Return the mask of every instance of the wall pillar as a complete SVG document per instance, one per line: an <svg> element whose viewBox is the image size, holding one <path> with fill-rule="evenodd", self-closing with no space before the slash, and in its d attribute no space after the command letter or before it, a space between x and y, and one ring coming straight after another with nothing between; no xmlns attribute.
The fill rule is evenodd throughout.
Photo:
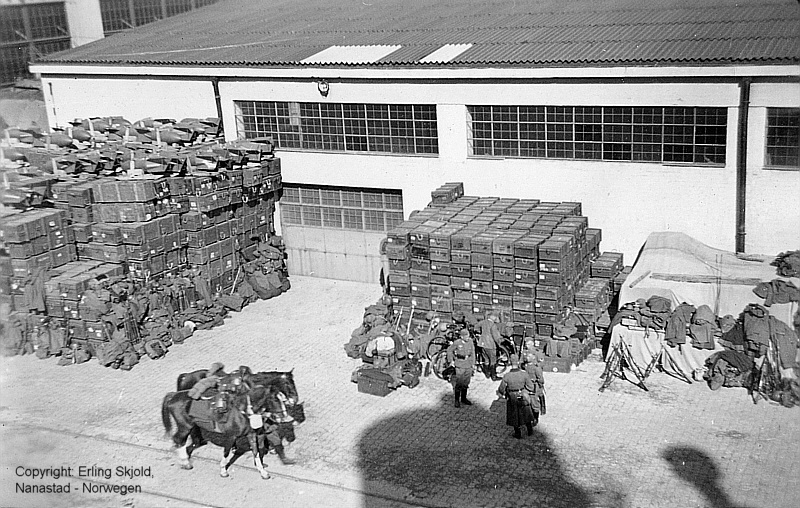
<svg viewBox="0 0 800 508"><path fill-rule="evenodd" d="M65 0L64 4L70 31L72 48L82 45L104 38L104 35L99 0Z"/></svg>

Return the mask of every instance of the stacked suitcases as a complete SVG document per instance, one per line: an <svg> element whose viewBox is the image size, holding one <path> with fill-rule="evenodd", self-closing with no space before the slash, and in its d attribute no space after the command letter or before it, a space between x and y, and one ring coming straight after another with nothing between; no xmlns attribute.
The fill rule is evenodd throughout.
<svg viewBox="0 0 800 508"><path fill-rule="evenodd" d="M567 306L576 307L576 295L584 296L596 283L584 288L590 278L593 262L599 255L600 230L588 228L588 219L581 215L581 204L574 202L542 202L538 200L464 196L462 183L450 183L432 192L432 202L423 210L412 212L409 219L387 233L386 252L390 266L388 287L397 312L410 313L411 324L421 329L427 327L426 314L431 310L448 320L455 311L470 312L480 317L494 311L503 322L510 323L518 338L551 337L554 326L565 318ZM608 294L596 298L598 305L608 304Z"/></svg>
<svg viewBox="0 0 800 508"><path fill-rule="evenodd" d="M55 206L5 214L0 219L0 309L4 318L14 311L25 314L32 309L25 299L26 285L32 276L44 271L46 315L69 320L77 338L94 332L84 332L79 302L91 279L125 274L143 284L183 273L188 269L207 280L212 292L230 294L243 258L252 259L259 241L268 241L274 234L274 211L282 186L280 159L274 156L271 143L233 142L185 149L183 164L174 161L169 164L173 176L145 174L136 177L106 176L84 172L47 178L48 198ZM24 184L30 170L23 167L17 183ZM63 165L53 159L42 159L46 168ZM63 151L46 154L67 158L72 155ZM77 150L78 160L90 150ZM30 155L41 153L32 148ZM200 158L208 161L199 165Z"/></svg>

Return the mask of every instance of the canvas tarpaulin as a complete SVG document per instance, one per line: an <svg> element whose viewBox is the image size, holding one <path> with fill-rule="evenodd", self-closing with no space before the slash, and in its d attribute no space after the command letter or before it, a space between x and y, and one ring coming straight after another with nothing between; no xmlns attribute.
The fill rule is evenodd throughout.
<svg viewBox="0 0 800 508"><path fill-rule="evenodd" d="M749 256L742 258L731 252L712 248L682 233L656 232L648 237L633 268L621 288L619 298L620 305L642 298L646 300L655 294L672 300L672 309L685 302L697 307L707 305L719 316L731 315L737 318L749 303L763 304L764 300L752 292L757 283L781 279L800 287L800 279L781 277L776 273L776 267L770 265L776 256ZM794 315L798 308L798 302L771 305L768 309L770 314L792 326Z"/></svg>
<svg viewBox="0 0 800 508"><path fill-rule="evenodd" d="M706 350L694 348L688 343L672 347L666 344L663 330L648 330L636 327L632 328L618 323L611 331L610 348L614 348L618 344L623 343L627 345L630 355L630 359L641 372L645 372L653 361L657 361L657 365L666 373L682 379L691 380L694 371L703 368L706 359L714 353L725 349L717 343L714 350Z"/></svg>

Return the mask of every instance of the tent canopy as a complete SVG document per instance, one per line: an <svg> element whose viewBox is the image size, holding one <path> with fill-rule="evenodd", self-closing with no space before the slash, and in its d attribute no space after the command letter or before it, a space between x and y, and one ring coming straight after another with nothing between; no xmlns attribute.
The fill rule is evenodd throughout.
<svg viewBox="0 0 800 508"><path fill-rule="evenodd" d="M779 276L775 267L770 265L776 256L755 256L739 257L734 253L710 247L682 233L668 232L654 232L648 237L632 270L621 288L619 298L620 305L634 301L640 298L647 299L651 296L657 295L670 299L675 307L684 302L695 306L708 305L718 316L731 315L737 317L749 303L763 304L764 300L752 292L758 283L781 279L800 287L800 279ZM796 302L785 304L773 304L769 309L770 313L778 319L791 325L798 306Z"/></svg>

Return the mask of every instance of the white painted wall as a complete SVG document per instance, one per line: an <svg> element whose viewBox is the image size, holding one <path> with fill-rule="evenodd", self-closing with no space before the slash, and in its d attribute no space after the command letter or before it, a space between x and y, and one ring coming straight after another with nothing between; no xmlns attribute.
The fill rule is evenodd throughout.
<svg viewBox="0 0 800 508"><path fill-rule="evenodd" d="M756 84L751 85L750 109L748 121L749 137L747 163L747 206L746 217L747 231L745 239L746 251L765 253L770 255L800 248L800 171L765 169L765 145L763 141L767 128L767 107L800 107L800 83L772 84Z"/></svg>
<svg viewBox="0 0 800 508"><path fill-rule="evenodd" d="M125 79L103 78L82 79L65 77L44 77L42 84L50 127L64 126L75 118L84 118L96 116L122 116L132 122L148 117L174 118L179 120L188 117L216 117L217 113L211 81L195 80L142 79L135 78Z"/></svg>
<svg viewBox="0 0 800 508"><path fill-rule="evenodd" d="M406 213L428 205L431 191L446 181L464 181L467 195L536 198L547 201L580 201L591 226L603 229L602 249L624 252L626 263L631 264L651 231L682 231L714 247L731 250L735 249L735 164L738 87L734 84L582 84L467 84L375 84L365 85L331 82L329 97L322 99L313 82L221 82L220 87L227 137L236 138L234 100L403 103L438 103L439 157L411 157L280 151L285 180L289 182L402 189ZM466 109L467 104L552 105L641 105L729 107L727 165L721 168L674 165L532 159L501 159L491 160L468 157Z"/></svg>
<svg viewBox="0 0 800 508"><path fill-rule="evenodd" d="M591 226L603 229L602 249L624 252L626 264L631 264L650 231L682 231L713 247L730 250L735 249L736 143L739 91L737 84L674 83L656 84L584 84L384 83L342 82L330 77L330 95L323 99L313 79L272 81L220 81L220 89L227 139L236 138L234 100L438 104L439 156L360 155L335 153L280 152L286 182L402 189L406 214L429 203L431 191L446 181L463 181L468 195L531 198L553 201L580 201ZM673 165L532 159L478 159L468 157L465 104L714 106L728 108L728 149L726 166L718 168ZM191 117L217 116L211 82L188 77L183 81L160 79L65 78L45 76L43 83L51 125L63 125L74 118L98 115L122 115L132 121L148 116ZM800 206L800 172L762 170L766 106L800 106L800 84L770 85L753 84L751 96L746 251L769 254L800 247ZM787 196L787 203L778 202L779 196Z"/></svg>
<svg viewBox="0 0 800 508"><path fill-rule="evenodd" d="M73 47L75 47L95 41L104 38L104 34L99 0L64 0L65 8Z"/></svg>

